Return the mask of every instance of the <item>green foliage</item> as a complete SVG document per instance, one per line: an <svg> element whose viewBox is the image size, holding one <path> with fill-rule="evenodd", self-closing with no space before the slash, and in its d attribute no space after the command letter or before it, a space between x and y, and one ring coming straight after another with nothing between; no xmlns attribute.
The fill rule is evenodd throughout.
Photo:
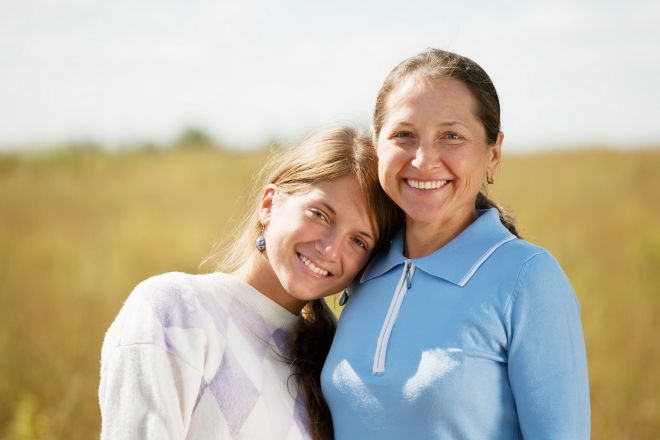
<svg viewBox="0 0 660 440"><path fill-rule="evenodd" d="M239 154L217 149L147 149L112 154L104 151L73 149L0 157L0 323L0 433L5 440L51 438L82 439L97 438L100 424L97 401L100 349L104 334L132 287L147 276L174 270L194 272L217 240L223 238L246 204L245 197L253 175L266 157L266 152ZM547 248L559 259L574 285L581 304L591 380L593 439L653 439L660 430L660 321L656 318L660 309L660 203L660 150L627 152L589 150L505 157L492 190L494 198L514 211L524 237Z"/></svg>
<svg viewBox="0 0 660 440"><path fill-rule="evenodd" d="M196 149L213 147L214 143L212 137L200 128L192 127L188 127L181 133L175 145L177 148L188 149Z"/></svg>

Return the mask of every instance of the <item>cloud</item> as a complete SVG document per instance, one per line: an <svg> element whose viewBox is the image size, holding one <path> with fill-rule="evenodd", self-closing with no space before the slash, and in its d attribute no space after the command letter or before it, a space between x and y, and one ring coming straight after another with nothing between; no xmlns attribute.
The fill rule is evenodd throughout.
<svg viewBox="0 0 660 440"><path fill-rule="evenodd" d="M655 128L650 110L660 97L659 89L649 87L660 74L660 58L653 46L660 42L659 31L644 18L658 13L646 1L624 5L608 5L597 3L536 2L521 8L501 21L478 18L469 25L472 29L479 29L481 33L464 33L458 45L466 52L472 53L491 75L498 89L502 105L503 128L506 134L506 146L515 150L526 150L541 146L593 143L620 146L632 146L641 142L658 141L660 134ZM483 35L491 35L494 44L483 44Z"/></svg>
<svg viewBox="0 0 660 440"><path fill-rule="evenodd" d="M524 5L482 2L472 6L423 1L406 5L382 3L312 5L291 1L276 5L258 0L243 2L200 0L120 0L113 2L97 0L5 0L0 18L0 118L0 143L86 137L112 142L127 139L171 139L184 125L197 124L235 145L253 145L272 135L293 138L306 133L310 128L339 120L367 124L377 89L389 70L404 58L428 46L444 47L473 57L490 73L500 93L507 144L517 150L544 144L603 140L621 144L660 137L651 120L651 109L660 98L660 91L649 86L660 73L660 60L658 55L660 7L651 2L634 2L624 5L590 2L535 2Z"/></svg>

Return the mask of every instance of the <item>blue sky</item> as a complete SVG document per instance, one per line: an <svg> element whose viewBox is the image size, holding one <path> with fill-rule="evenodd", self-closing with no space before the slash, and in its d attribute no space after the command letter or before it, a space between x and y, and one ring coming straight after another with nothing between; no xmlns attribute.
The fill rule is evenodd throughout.
<svg viewBox="0 0 660 440"><path fill-rule="evenodd" d="M0 0L0 149L18 145L45 144L75 139L93 139L112 146L128 142L169 142L186 126L199 126L230 146L249 147L273 138L293 141L320 127L341 121L367 127L376 91L387 73L401 60L427 47L440 47L470 56L489 72L501 97L506 147L516 151L595 144L624 148L660 142L660 117L657 110L660 97L660 2L643 0L623 1L377 1L149 0Z"/></svg>

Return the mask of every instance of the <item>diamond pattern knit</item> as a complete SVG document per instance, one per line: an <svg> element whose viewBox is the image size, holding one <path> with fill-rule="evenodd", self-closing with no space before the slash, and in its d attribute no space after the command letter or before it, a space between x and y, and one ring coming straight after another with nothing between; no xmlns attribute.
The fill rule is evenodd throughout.
<svg viewBox="0 0 660 440"><path fill-rule="evenodd" d="M106 334L101 357L101 378L99 397L102 416L101 439L308 439L307 417L284 353L284 342L298 318L242 281L228 274L191 275L180 273L168 273L144 281L135 288Z"/></svg>

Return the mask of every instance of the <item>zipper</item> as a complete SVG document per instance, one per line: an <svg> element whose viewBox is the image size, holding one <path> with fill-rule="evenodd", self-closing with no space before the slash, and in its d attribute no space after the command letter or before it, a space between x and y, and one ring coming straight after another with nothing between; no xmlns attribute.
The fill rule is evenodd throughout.
<svg viewBox="0 0 660 440"><path fill-rule="evenodd" d="M373 374L379 374L384 372L385 366L385 362L389 340L393 326L397 318L404 297L411 285L415 267L411 260L406 259L402 275L397 285L387 314L379 335L372 370Z"/></svg>

